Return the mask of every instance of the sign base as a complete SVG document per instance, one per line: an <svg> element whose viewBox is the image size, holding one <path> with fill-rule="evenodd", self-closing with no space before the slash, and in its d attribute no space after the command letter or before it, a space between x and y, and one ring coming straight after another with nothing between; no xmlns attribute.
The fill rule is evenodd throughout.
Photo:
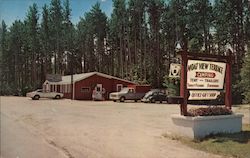
<svg viewBox="0 0 250 158"><path fill-rule="evenodd" d="M242 117L245 115L239 114L226 115L210 116L198 116L196 117L184 116L177 114L172 114L171 117L174 125L175 125L176 129L175 130L178 135L189 137L193 139L201 139L208 135L212 134L225 133L236 133L241 131L242 129Z"/></svg>

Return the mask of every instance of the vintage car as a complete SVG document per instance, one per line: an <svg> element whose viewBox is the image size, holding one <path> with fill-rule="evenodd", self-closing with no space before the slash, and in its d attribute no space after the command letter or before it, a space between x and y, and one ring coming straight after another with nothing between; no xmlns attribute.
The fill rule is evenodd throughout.
<svg viewBox="0 0 250 158"><path fill-rule="evenodd" d="M27 93L26 96L32 98L34 100L39 100L41 98L51 98L58 99L63 98L63 93L53 92L48 92L41 90L43 89L38 89L38 90L31 92Z"/></svg>
<svg viewBox="0 0 250 158"><path fill-rule="evenodd" d="M155 90L152 90L146 93L142 100L142 102L148 103L151 102L149 103L154 103L158 101L158 102L162 103L163 101L167 102L168 99L166 94L161 90L157 89L153 89Z"/></svg>
<svg viewBox="0 0 250 158"><path fill-rule="evenodd" d="M128 87L124 88L119 92L116 92L110 93L109 98L110 100L124 102L126 100L134 100L136 102L139 100L141 100L147 91L148 92L150 90L150 86L148 85L129 85Z"/></svg>

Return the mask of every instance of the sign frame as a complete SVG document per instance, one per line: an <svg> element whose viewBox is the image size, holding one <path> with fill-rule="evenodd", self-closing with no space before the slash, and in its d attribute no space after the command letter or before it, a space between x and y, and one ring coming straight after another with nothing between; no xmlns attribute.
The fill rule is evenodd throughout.
<svg viewBox="0 0 250 158"><path fill-rule="evenodd" d="M186 51L188 50L183 50L178 52L178 54L180 54L182 60L181 61L181 72L180 91L180 95L183 99L183 100L180 106L180 111L181 115L187 116L187 104L188 98L187 79L187 64L188 60L199 60L208 61L221 62L225 62L226 64L225 77L224 81L225 87L225 99L224 97L225 103L225 107L229 109L231 109L232 105L232 83L231 85L232 79L232 74L231 74L233 55L232 57L232 52L229 50L227 55L216 55L200 53L191 53Z"/></svg>

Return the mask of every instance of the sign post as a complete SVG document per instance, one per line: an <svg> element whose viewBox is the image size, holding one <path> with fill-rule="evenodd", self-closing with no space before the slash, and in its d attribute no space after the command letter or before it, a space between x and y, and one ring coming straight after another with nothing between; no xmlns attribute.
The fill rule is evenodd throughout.
<svg viewBox="0 0 250 158"><path fill-rule="evenodd" d="M180 89L180 95L183 99L183 101L181 103L180 107L181 115L187 115L187 98L188 100L187 91L187 60L188 60L187 56L187 52L186 51L182 51L184 52L181 52L181 56L182 60L181 65L181 72Z"/></svg>
<svg viewBox="0 0 250 158"><path fill-rule="evenodd" d="M232 77L231 73L232 59L231 51L229 51L229 56L227 57L226 72L226 87L225 102L225 106L230 109L231 109L232 103L232 91L231 93L232 86L231 82L232 78L231 75Z"/></svg>

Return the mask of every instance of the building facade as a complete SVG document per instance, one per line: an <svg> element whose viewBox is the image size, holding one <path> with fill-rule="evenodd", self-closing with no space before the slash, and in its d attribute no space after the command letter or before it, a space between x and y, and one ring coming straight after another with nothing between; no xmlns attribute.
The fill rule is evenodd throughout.
<svg viewBox="0 0 250 158"><path fill-rule="evenodd" d="M62 76L61 81L56 82L52 81L46 80L43 85L43 89L46 91L54 91L59 92L64 94L64 98L80 100L91 100L93 99L93 95L94 93L98 101L99 100L107 100L109 97L109 93L114 92L120 91L123 87L127 87L129 85L135 85L135 83L130 81L119 78L109 75L97 72L89 72L91 73L87 73L77 74L73 75L73 80L71 80L72 75Z"/></svg>

